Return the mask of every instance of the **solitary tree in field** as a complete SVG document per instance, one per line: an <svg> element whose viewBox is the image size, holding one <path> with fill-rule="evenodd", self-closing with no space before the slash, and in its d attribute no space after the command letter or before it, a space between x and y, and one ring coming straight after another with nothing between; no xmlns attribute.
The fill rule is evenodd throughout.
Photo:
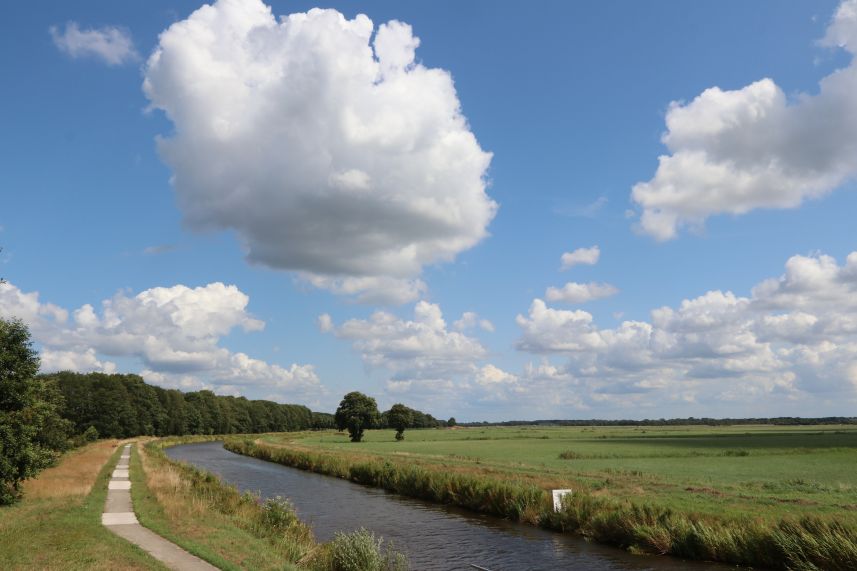
<svg viewBox="0 0 857 571"><path fill-rule="evenodd" d="M378 421L379 413L375 399L359 392L354 391L345 395L335 413L334 422L339 430L348 429L351 442L361 442L364 430L374 425Z"/></svg>
<svg viewBox="0 0 857 571"><path fill-rule="evenodd" d="M447 426L449 427L453 427L457 425L457 422L455 418L454 417L450 417L447 422Z"/></svg>
<svg viewBox="0 0 857 571"><path fill-rule="evenodd" d="M389 426L396 430L395 439L399 441L404 439L404 430L410 427L413 419L411 410L403 404L394 404L388 413L387 412Z"/></svg>
<svg viewBox="0 0 857 571"><path fill-rule="evenodd" d="M59 452L67 446L67 435L71 425L58 415L63 398L53 383L36 377L39 367L39 357L32 347L27 327L21 321L0 319L0 505L11 503L20 496L20 485L23 480L33 477L42 469L52 464Z"/></svg>

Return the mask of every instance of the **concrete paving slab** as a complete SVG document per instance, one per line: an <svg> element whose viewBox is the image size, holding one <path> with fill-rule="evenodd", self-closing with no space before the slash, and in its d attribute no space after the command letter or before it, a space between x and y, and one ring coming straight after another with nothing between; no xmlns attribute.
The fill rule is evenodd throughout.
<svg viewBox="0 0 857 571"><path fill-rule="evenodd" d="M129 478L129 470L127 469L116 468L113 473L112 476L113 479L122 478Z"/></svg>
<svg viewBox="0 0 857 571"><path fill-rule="evenodd" d="M132 503L129 491L112 490L108 492L108 495L104 511L104 513L115 513L132 512L133 510Z"/></svg>
<svg viewBox="0 0 857 571"><path fill-rule="evenodd" d="M170 568L179 571L217 571L217 568L197 557L187 552L148 529L138 524L116 525L107 527L110 531L137 545Z"/></svg>
<svg viewBox="0 0 857 571"><path fill-rule="evenodd" d="M131 482L129 481L115 480L111 480L108 485L108 490L130 490L131 486Z"/></svg>
<svg viewBox="0 0 857 571"><path fill-rule="evenodd" d="M135 524L139 523L134 512L121 512L117 513L102 513L102 524L106 526L116 525Z"/></svg>

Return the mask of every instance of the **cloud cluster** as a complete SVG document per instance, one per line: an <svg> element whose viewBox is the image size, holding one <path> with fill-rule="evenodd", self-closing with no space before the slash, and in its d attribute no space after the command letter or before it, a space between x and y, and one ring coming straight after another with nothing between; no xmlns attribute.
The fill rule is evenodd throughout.
<svg viewBox="0 0 857 571"><path fill-rule="evenodd" d="M662 139L670 153L659 158L659 165L654 177L633 187L632 198L642 209L640 229L659 240L673 239L682 226L700 227L709 216L721 213L742 214L757 208L788 208L797 206L806 199L821 196L857 176L857 66L852 57L852 63L821 80L818 95L801 94L791 101L771 79L765 78L737 90L707 89L689 103L672 102L666 116L667 130ZM821 43L826 46L843 48L853 57L857 52L857 0L846 0L841 3Z"/></svg>
<svg viewBox="0 0 857 571"><path fill-rule="evenodd" d="M438 305L420 301L414 306L414 319L406 320L384 311L376 311L367 320L351 319L335 327L329 315L322 315L318 320L322 331L332 333L338 338L350 341L368 366L387 370L393 373L393 380L446 379L475 372L477 362L485 358L487 351L478 340L457 331L450 331Z"/></svg>
<svg viewBox="0 0 857 571"><path fill-rule="evenodd" d="M337 326L328 314L319 317L319 329L351 343L369 369L384 371L389 375L385 385L388 400L392 401L404 399L428 411L442 411L446 413L467 414L481 403L497 404L509 401L512 394L525 391L525 387L519 384L517 377L486 361L490 354L477 338L468 335L463 332L477 327L487 332L493 330L493 325L473 312L466 312L449 328L438 305L420 301L415 305L412 319L400 318L388 312L378 311L365 320L351 319Z"/></svg>
<svg viewBox="0 0 857 571"><path fill-rule="evenodd" d="M415 59L419 41L408 24L392 21L377 27L364 14L349 20L337 11L316 9L276 19L261 0L218 0L165 29L145 68L144 90L153 108L163 110L176 129L158 141L160 154L173 171L173 182L186 223L195 230L233 229L241 239L251 262L297 272L315 286L357 296L358 301L399 303L416 299L426 286L417 279L425 264L449 261L484 238L497 206L485 193L490 154L481 149L462 112L449 72L425 67Z"/></svg>
<svg viewBox="0 0 857 571"><path fill-rule="evenodd" d="M245 311L249 298L235 286L215 282L195 289L181 285L148 289L132 297L121 292L102 302L99 312L89 303L71 312L50 303L41 303L38 292L23 292L12 284L0 284L0 316L21 318L29 326L34 337L43 347L41 354L43 371L66 370L115 372L116 364L100 356L139 359L147 380L163 385L188 389L211 388L222 393L238 393L245 389L264 387L290 395L305 395L322 390L313 366L294 364L287 368L252 358L243 353L234 353L218 345L220 340L237 327L249 332L261 330L265 324Z"/></svg>
<svg viewBox="0 0 857 571"><path fill-rule="evenodd" d="M831 256L794 256L786 262L784 275L763 281L745 298L729 292L711 291L694 299L685 300L676 308L664 307L651 311L651 321L626 321L615 328L599 328L589 312L554 309L539 299L534 300L527 314L516 317L522 333L517 345L520 350L549 357L561 356L567 359L561 370L567 378L585 382L591 395L625 395L649 393L691 399L703 394L720 401L755 398L776 393L788 399L803 395L854 399L857 395L857 252L853 252L841 266Z"/></svg>
<svg viewBox="0 0 857 571"><path fill-rule="evenodd" d="M57 26L52 26L49 31L56 47L74 59L91 57L100 60L110 66L116 66L138 60L139 56L135 49L130 35L126 30L113 26L108 26L100 28L81 29L75 21L67 22L62 32Z"/></svg>

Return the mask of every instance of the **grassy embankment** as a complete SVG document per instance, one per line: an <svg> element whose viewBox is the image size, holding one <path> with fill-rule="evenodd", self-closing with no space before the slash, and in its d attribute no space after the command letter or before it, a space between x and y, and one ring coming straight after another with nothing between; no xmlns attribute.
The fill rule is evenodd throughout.
<svg viewBox="0 0 857 571"><path fill-rule="evenodd" d="M171 460L164 453L162 448L179 443L210 440L212 437L184 437L155 440L137 447L131 457L132 495L139 520L142 524L222 569L232 569L336 571L352 569L340 561L356 550L358 565L354 569L393 570L406 569L406 564L394 553L380 550L376 539L364 532L338 536L332 543L320 544L315 541L309 526L299 521L291 506L286 501L270 500L263 502L253 495L240 493L211 474Z"/></svg>
<svg viewBox="0 0 857 571"><path fill-rule="evenodd" d="M255 440L231 440L230 449L281 463L349 479L409 495L560 530L573 531L603 542L633 550L762 567L805 569L857 569L857 431L852 427L762 427L546 428L524 427L409 431L404 442L394 442L392 431L369 431L365 443L351 445L345 436L334 432L270 435ZM547 489L569 487L576 491L561 514L552 513Z"/></svg>
<svg viewBox="0 0 857 571"><path fill-rule="evenodd" d="M162 451L163 446L181 442L211 440L211 437L191 437L152 441L133 447L131 459L132 491L135 510L141 523L222 569L345 571L351 569L406 570L406 563L397 554L381 549L377 539L365 532L339 535L332 543L317 544L308 526L300 522L289 504L283 501L260 502L254 495L241 494L212 475L169 460ZM24 485L24 499L14 506L0 508L0 560L2 569L165 570L164 566L132 544L114 535L101 524L101 515L106 501L107 483L122 451L117 440L98 442L66 454L58 464ZM349 567L347 563L355 561L358 567Z"/></svg>
<svg viewBox="0 0 857 571"><path fill-rule="evenodd" d="M68 453L61 458L57 465L44 471L36 478L25 482L23 499L15 505L0 508L0 561L3 569L84 569L88 570L137 569L167 569L158 562L136 547L109 532L101 523L101 514L105 504L108 481L119 456L118 441L105 439Z"/></svg>

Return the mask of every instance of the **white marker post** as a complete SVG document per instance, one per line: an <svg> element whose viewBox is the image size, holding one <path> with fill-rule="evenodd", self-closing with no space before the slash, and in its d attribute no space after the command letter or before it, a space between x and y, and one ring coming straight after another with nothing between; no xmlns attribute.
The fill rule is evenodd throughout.
<svg viewBox="0 0 857 571"><path fill-rule="evenodd" d="M553 504L554 511L557 512L561 511L562 507L562 500L565 495L570 495L574 492L570 489L559 489L557 490L552 490Z"/></svg>

